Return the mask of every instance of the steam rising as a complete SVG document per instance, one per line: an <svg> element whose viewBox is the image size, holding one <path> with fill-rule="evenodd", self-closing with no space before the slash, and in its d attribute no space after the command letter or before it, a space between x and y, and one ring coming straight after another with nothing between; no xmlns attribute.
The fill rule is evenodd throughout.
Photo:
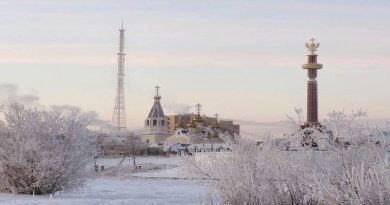
<svg viewBox="0 0 390 205"><path fill-rule="evenodd" d="M29 106L30 105L38 105L40 100L39 96L35 93L33 93L25 94L21 92L18 86L10 84L0 84L0 104L3 105L7 106L13 103L18 103Z"/></svg>
<svg viewBox="0 0 390 205"><path fill-rule="evenodd" d="M181 103L172 102L168 102L164 104L164 108L169 112L175 114L181 114L190 113L190 112L193 107L193 106L187 104Z"/></svg>
<svg viewBox="0 0 390 205"><path fill-rule="evenodd" d="M9 84L0 84L0 106L8 106L14 103L22 104L27 107L37 108L42 109L48 109L39 102L40 98L37 94L37 92L23 93L17 85ZM111 124L110 121L106 121L101 119L96 111L84 111L79 107L72 105L52 105L51 108L65 114L72 112L78 112L81 118L86 121L90 123L93 128L99 130L114 130L114 128Z"/></svg>

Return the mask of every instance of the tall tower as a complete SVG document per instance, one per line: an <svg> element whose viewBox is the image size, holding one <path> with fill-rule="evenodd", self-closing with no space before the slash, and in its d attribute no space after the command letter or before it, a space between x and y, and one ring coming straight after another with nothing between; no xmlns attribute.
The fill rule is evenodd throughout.
<svg viewBox="0 0 390 205"><path fill-rule="evenodd" d="M317 61L317 55L316 53L317 49L320 45L319 43L315 43L315 39L311 37L310 42L309 42L305 44L309 52L308 56L308 60L307 64L303 64L302 67L303 69L307 69L309 79L307 83L307 120L304 126L305 127L311 126L314 125L314 126L319 125L318 118L318 101L317 80L316 81L317 74L317 70L322 68L322 64L318 64Z"/></svg>
<svg viewBox="0 0 390 205"><path fill-rule="evenodd" d="M125 61L124 44L124 34L125 30L123 28L123 21L122 24L121 29L119 29L120 33L119 44L118 63L117 85L116 97L115 102L114 108L113 119L112 117L113 124L119 131L125 129L126 129L126 113L125 106L124 85L124 65Z"/></svg>

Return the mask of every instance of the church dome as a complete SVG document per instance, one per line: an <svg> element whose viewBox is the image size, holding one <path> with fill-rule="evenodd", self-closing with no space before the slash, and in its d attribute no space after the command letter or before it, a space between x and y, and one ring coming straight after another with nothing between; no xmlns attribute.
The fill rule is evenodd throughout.
<svg viewBox="0 0 390 205"><path fill-rule="evenodd" d="M154 103L151 109L147 118L150 119L164 119L165 117L163 109L161 105L160 99L161 101L161 96L159 94L159 86L156 86L156 94L154 98Z"/></svg>
<svg viewBox="0 0 390 205"><path fill-rule="evenodd" d="M199 113L193 120L193 122L198 123L203 123L204 121L204 120L200 115Z"/></svg>
<svg viewBox="0 0 390 205"><path fill-rule="evenodd" d="M219 124L217 120L213 125L212 128L217 129L221 128L220 124Z"/></svg>
<svg viewBox="0 0 390 205"><path fill-rule="evenodd" d="M203 123L204 121L204 119L202 118L200 114L200 110L202 106L198 103L195 107L196 107L197 111L197 116L195 118L194 117L192 121L195 123Z"/></svg>
<svg viewBox="0 0 390 205"><path fill-rule="evenodd" d="M177 123L179 124L174 125L175 129L180 128L185 128L185 125L181 122Z"/></svg>
<svg viewBox="0 0 390 205"><path fill-rule="evenodd" d="M187 126L189 128L195 128L196 126L195 122L194 124L194 119L192 120L191 121Z"/></svg>
<svg viewBox="0 0 390 205"><path fill-rule="evenodd" d="M218 119L219 115L217 113L213 116L215 116L215 120L212 126L213 129L217 129L221 128L220 123L219 125L219 120Z"/></svg>

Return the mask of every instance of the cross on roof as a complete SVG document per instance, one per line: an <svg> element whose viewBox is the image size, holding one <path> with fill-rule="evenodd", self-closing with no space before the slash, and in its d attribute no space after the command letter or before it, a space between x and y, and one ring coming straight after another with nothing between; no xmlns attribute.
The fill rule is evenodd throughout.
<svg viewBox="0 0 390 205"><path fill-rule="evenodd" d="M313 45L315 43L313 42L317 40L313 38L312 38L310 40Z"/></svg>
<svg viewBox="0 0 390 205"><path fill-rule="evenodd" d="M219 116L217 112L214 116L216 117L216 119L217 121Z"/></svg>
<svg viewBox="0 0 390 205"><path fill-rule="evenodd" d="M155 87L156 91L156 96L159 96L159 91L160 87L158 86Z"/></svg>
<svg viewBox="0 0 390 205"><path fill-rule="evenodd" d="M199 103L195 105L196 109L199 115L202 105Z"/></svg>

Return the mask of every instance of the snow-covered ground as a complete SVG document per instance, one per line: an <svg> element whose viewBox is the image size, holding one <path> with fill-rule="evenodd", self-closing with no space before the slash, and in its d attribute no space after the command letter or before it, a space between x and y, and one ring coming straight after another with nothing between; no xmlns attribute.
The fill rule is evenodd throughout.
<svg viewBox="0 0 390 205"><path fill-rule="evenodd" d="M122 159L120 158L108 158L98 159L97 163L101 166L105 166L106 171L96 178L89 180L83 188L72 192L58 194L51 198L48 196L36 196L4 194L0 194L0 204L3 205L91 205L123 205L127 204L142 205L156 204L161 205L198 204L207 201L209 190L207 184L203 181L187 179L188 174L180 158L176 157L143 157L137 159L137 164L141 164L145 170L137 173L131 174L122 173L128 169L122 169L114 175L110 174ZM122 164L122 168L130 167L133 163L131 158L127 158ZM152 168L149 170L145 169Z"/></svg>

